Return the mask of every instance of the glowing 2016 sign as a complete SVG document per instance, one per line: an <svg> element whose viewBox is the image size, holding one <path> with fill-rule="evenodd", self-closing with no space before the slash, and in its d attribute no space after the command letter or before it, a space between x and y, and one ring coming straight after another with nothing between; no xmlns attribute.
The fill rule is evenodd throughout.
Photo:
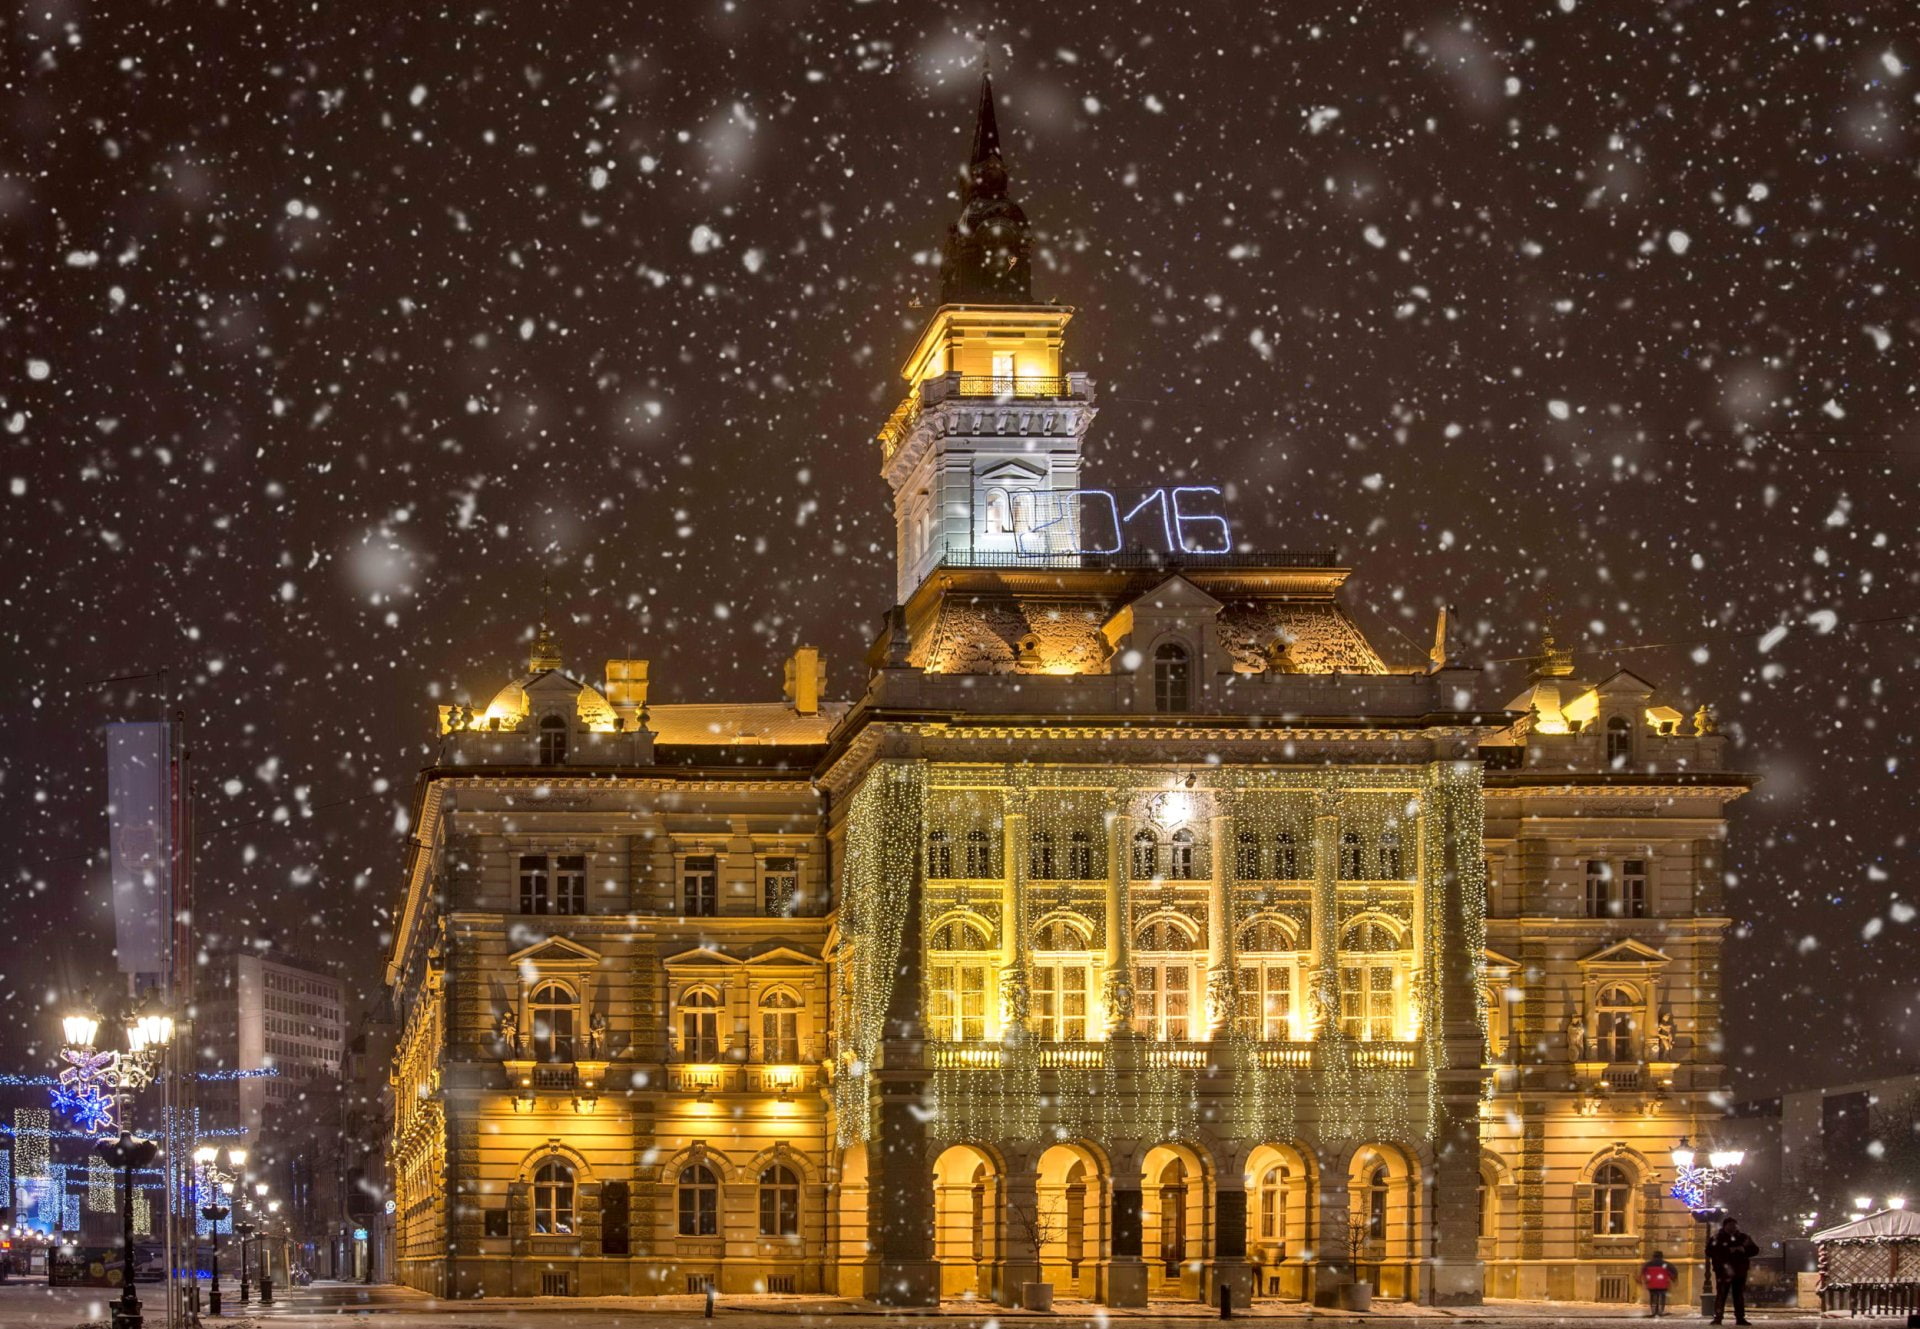
<svg viewBox="0 0 1920 1329"><path fill-rule="evenodd" d="M1009 537L1018 555L1036 558L1064 554L1114 554L1125 548L1149 548L1182 555L1223 555L1232 552L1232 539L1227 520L1216 510L1221 490L1213 486L1177 486L1154 488L1129 505L1110 491L1094 489L1049 491L995 487L986 490L985 535Z"/></svg>

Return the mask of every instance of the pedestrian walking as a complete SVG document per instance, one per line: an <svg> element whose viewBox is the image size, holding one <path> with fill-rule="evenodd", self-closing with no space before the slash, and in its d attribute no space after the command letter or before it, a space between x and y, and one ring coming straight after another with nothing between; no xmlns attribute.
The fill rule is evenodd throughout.
<svg viewBox="0 0 1920 1329"><path fill-rule="evenodd" d="M1742 1231L1732 1216L1723 1219L1719 1230L1707 1244L1707 1258L1715 1280L1713 1324L1722 1324L1728 1296L1732 1297L1737 1325L1747 1325L1745 1292L1750 1262L1760 1251L1753 1239Z"/></svg>
<svg viewBox="0 0 1920 1329"><path fill-rule="evenodd" d="M1675 1268L1666 1262L1662 1252L1656 1250L1641 1270L1641 1280L1649 1295L1649 1318L1665 1317L1668 1295L1676 1276Z"/></svg>

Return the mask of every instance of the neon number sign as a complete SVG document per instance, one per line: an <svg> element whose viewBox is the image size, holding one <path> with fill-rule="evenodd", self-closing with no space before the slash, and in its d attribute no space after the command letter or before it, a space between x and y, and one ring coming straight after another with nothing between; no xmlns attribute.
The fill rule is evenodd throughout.
<svg viewBox="0 0 1920 1329"><path fill-rule="evenodd" d="M986 492L987 516L985 534L1010 536L1017 555L1036 558L1066 554L1113 554L1132 546L1191 556L1219 556L1232 552L1232 538L1227 520L1218 509L1221 490L1214 486L1180 486L1152 488L1134 502L1131 494L1124 500L1110 491L1094 489L1052 491L994 487Z"/></svg>

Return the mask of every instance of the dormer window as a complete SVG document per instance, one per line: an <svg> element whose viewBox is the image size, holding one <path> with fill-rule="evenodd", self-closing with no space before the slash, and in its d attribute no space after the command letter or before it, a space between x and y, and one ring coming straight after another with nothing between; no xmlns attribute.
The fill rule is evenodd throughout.
<svg viewBox="0 0 1920 1329"><path fill-rule="evenodd" d="M1606 754L1609 764L1617 768L1624 765L1631 757L1631 727L1628 718L1615 716L1608 720L1606 727Z"/></svg>
<svg viewBox="0 0 1920 1329"><path fill-rule="evenodd" d="M560 765L567 760L567 724L561 716L547 715L540 720L538 730L538 762L542 765Z"/></svg>
<svg viewBox="0 0 1920 1329"><path fill-rule="evenodd" d="M1189 654L1183 646L1170 643L1158 648L1155 653L1153 678L1154 686L1155 710L1164 713L1180 713L1190 710L1191 694L1190 682L1191 674Z"/></svg>

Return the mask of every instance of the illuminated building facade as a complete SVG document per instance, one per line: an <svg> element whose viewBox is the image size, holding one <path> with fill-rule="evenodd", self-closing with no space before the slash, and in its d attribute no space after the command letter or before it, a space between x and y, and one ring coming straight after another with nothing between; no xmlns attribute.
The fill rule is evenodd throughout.
<svg viewBox="0 0 1920 1329"><path fill-rule="evenodd" d="M964 213L946 242L942 299L905 365L908 394L877 440L899 523L898 588L856 702L823 704L818 656L796 653L784 703L648 706L646 661L609 660L600 687L571 676L544 628L525 674L483 707L441 707L441 760L423 776L389 976L399 1000L394 1156L399 1277L440 1294L825 1290L906 1305L966 1294L1010 1303L1029 1282L1119 1306L1166 1298L1326 1298L1359 1277L1390 1298L1469 1304L1484 1295L1625 1298L1649 1249L1684 1263L1692 1221L1660 1192L1666 1151L1717 1113L1723 806L1743 790L1704 711L1689 723L1630 673L1585 686L1549 647L1521 698L1481 698L1478 673L1449 663L1444 628L1427 663L1389 668L1338 602L1346 573L1327 552L1234 550L1216 488L1197 484L1128 495L1083 487L1080 463L1095 393L1063 360L1070 310L1031 299L1026 220L1011 198L984 86Z"/></svg>

